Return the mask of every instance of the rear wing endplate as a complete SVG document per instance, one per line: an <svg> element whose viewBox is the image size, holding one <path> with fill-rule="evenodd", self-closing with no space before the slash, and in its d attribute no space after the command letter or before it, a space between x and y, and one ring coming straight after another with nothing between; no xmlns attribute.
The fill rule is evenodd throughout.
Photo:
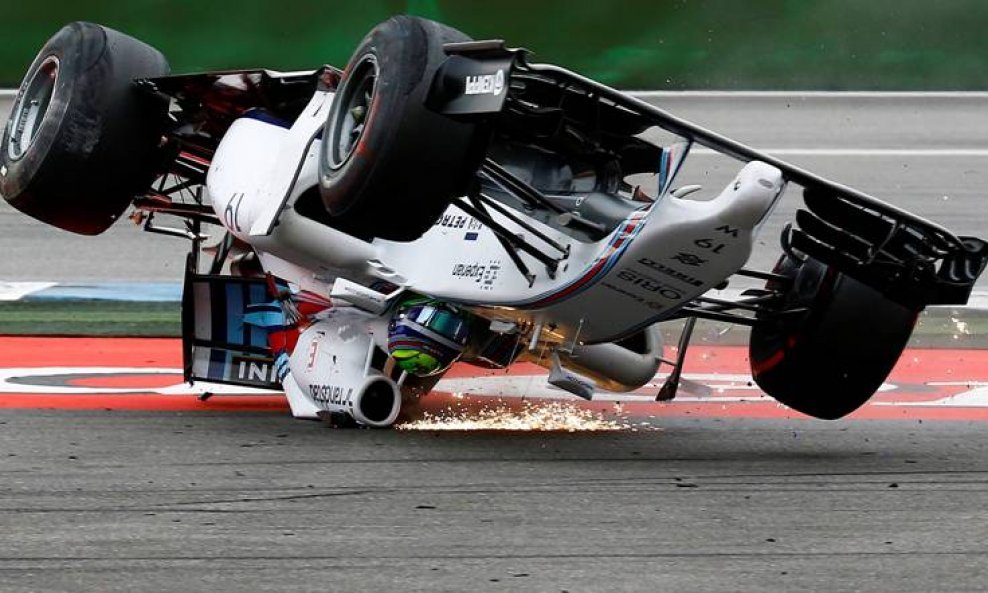
<svg viewBox="0 0 988 593"><path fill-rule="evenodd" d="M281 388L273 354L268 345L268 332L263 328L245 322L249 307L262 305L269 301L267 283L264 279L209 275L201 275L187 270L184 287L182 312L183 362L185 380L190 383L201 381L277 390Z"/></svg>

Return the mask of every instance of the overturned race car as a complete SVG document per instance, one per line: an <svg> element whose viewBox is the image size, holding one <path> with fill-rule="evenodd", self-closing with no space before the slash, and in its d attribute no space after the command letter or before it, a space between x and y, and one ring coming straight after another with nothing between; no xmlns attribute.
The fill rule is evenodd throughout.
<svg viewBox="0 0 988 593"><path fill-rule="evenodd" d="M653 379L661 363L673 369L655 399L674 399L687 346L697 318L749 325L752 376L765 392L793 409L818 418L839 419L868 401L895 365L925 305L965 303L988 258L988 243L950 231L852 188L842 186L557 66L532 63L526 50L507 48L502 41L475 41L444 24L402 15L377 26L363 39L344 70L328 66L297 74L255 70L173 75L160 51L96 23L66 25L42 48L20 87L0 149L0 192L16 209L54 226L87 236L103 232L128 210L145 230L189 239L183 303L183 342L186 379L283 389L295 416L377 427L389 427L458 361L496 370L524 360L547 367L552 385L590 399L596 390L632 391ZM713 199L694 199L695 186L675 186L677 174L695 144L744 162L733 181ZM803 207L781 234L781 256L773 270L746 269L756 235L791 183L802 187ZM658 324L678 320L684 325L676 360L664 360ZM715 291L742 277L760 282L732 299ZM159 225L163 216L178 217L179 225Z"/></svg>

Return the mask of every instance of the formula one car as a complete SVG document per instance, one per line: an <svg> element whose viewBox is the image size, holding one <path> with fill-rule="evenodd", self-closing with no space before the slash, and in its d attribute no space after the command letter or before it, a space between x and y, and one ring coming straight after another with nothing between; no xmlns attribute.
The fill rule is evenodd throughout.
<svg viewBox="0 0 988 593"><path fill-rule="evenodd" d="M560 67L530 62L528 53L496 41L476 41L441 23L400 15L377 26L364 38L344 70L328 66L297 74L252 70L172 75L162 53L135 39L94 23L71 23L43 47L20 88L0 149L0 193L21 212L68 231L92 235L104 231L129 208L146 230L190 239L183 303L185 378L283 389L295 416L377 427L392 426L403 408L429 392L455 360L495 370L525 360L547 367L549 383L587 399L598 389L631 391L653 380L661 362L672 368L656 399L675 398L687 344L697 318L749 325L752 377L766 393L794 409L818 418L837 419L860 407L879 387L897 361L924 306L964 303L988 259L988 244L977 238L959 237L932 222L743 145ZM719 196L701 201L673 181L694 144L746 162ZM782 233L780 260L771 272L745 269L756 235L790 183L802 186L804 206ZM664 361L658 324L685 319L677 359ZM764 282L732 299L711 293L741 276ZM184 219L179 227L161 227L163 214ZM222 239L209 243L204 228L222 229ZM651 140L661 131L670 141Z"/></svg>

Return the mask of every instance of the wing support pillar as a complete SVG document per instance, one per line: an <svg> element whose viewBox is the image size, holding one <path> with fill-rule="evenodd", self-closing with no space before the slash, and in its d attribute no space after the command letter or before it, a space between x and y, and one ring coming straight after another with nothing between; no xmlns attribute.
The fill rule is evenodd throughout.
<svg viewBox="0 0 988 593"><path fill-rule="evenodd" d="M657 394L655 401L670 401L675 398L681 381L681 376L686 354L696 322L697 316L687 318L679 340L676 362L674 362L672 371Z"/></svg>

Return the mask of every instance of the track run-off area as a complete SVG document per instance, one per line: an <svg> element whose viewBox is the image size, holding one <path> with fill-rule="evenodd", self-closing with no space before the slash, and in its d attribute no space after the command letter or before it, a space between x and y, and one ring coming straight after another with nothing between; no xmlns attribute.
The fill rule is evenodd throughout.
<svg viewBox="0 0 988 593"><path fill-rule="evenodd" d="M555 411L577 422L546 432L544 424L498 431L483 423L445 431L444 414L485 414L470 403L508 398L508 415L559 402L519 403L519 396L559 398L534 366L479 376L467 366L455 367L424 408L433 418L414 430L339 429L291 418L280 394L216 394L201 402L202 390L182 384L180 343L173 339L4 338L0 345L0 590L7 591L569 591L980 591L988 574L988 446L984 390L988 377L985 351L909 349L879 396L847 420L809 420L767 399L749 384L743 348L703 346L692 349L686 364L689 386L674 403L650 402L656 384L642 396L608 396Z"/></svg>
<svg viewBox="0 0 988 593"><path fill-rule="evenodd" d="M181 376L181 340L152 338L0 337L0 408L23 409L178 411L289 411L282 395L232 386L204 384L188 385ZM423 409L434 412L450 406L462 408L500 402L563 400L580 408L660 423L662 417L691 415L717 417L784 418L801 417L760 392L749 374L746 348L734 346L696 346L689 350L684 368L687 381L676 400L658 403L653 399L666 376L667 368L645 387L628 394L600 393L593 402L585 402L547 384L545 371L533 365L516 365L505 371L488 371L460 363L449 372L433 393L423 399ZM899 419L988 420L988 350L908 349L878 394L864 407L852 415L851 419Z"/></svg>

